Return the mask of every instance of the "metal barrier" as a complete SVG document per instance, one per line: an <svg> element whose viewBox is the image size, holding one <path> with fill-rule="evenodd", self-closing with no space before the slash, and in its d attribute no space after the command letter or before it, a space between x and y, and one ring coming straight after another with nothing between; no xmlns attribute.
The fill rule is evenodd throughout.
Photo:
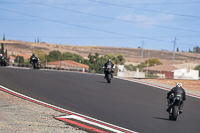
<svg viewBox="0 0 200 133"><path fill-rule="evenodd" d="M75 69L69 68L71 69L67 68L62 68L54 67L50 67L44 66L46 67L42 66L38 69L43 69L56 70L69 71L75 71L82 72L82 68L77 69L76 67L76 69L74 68ZM24 64L10 64L7 66L21 67L32 68L32 65ZM93 72L91 71L87 69L86 68L85 72L89 73Z"/></svg>

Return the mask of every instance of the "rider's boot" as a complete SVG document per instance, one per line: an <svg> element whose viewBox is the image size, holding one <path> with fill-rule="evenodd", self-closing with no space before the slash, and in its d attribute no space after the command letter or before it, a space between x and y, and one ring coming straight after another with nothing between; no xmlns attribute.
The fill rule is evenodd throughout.
<svg viewBox="0 0 200 133"><path fill-rule="evenodd" d="M106 72L104 78L105 80L106 78Z"/></svg>
<svg viewBox="0 0 200 133"><path fill-rule="evenodd" d="M180 113L181 114L182 113L183 105L182 103L180 106L179 114Z"/></svg>
<svg viewBox="0 0 200 133"><path fill-rule="evenodd" d="M168 104L168 108L165 110L168 112L170 112L171 107L171 103L169 106Z"/></svg>

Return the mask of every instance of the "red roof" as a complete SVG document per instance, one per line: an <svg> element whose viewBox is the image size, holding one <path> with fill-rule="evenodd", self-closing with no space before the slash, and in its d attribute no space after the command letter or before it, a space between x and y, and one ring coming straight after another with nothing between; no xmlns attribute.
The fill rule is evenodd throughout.
<svg viewBox="0 0 200 133"><path fill-rule="evenodd" d="M47 62L47 65L53 65L60 66L58 65L62 66L66 66L64 65L72 67L77 67L89 69L89 66L84 64L80 63L70 60L65 60L63 61L57 61L51 62Z"/></svg>
<svg viewBox="0 0 200 133"><path fill-rule="evenodd" d="M170 71L178 69L177 68L173 66L169 65L159 65L155 66L151 66L147 68L148 67L143 68L143 70L157 71Z"/></svg>
<svg viewBox="0 0 200 133"><path fill-rule="evenodd" d="M9 56L10 61L11 60L15 60L15 57L11 56Z"/></svg>

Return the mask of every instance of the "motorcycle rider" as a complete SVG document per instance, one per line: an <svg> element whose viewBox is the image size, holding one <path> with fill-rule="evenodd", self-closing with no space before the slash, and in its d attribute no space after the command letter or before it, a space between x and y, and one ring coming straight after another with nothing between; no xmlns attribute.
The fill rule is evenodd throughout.
<svg viewBox="0 0 200 133"><path fill-rule="evenodd" d="M113 74L114 73L113 67L114 69L114 63L110 60L112 59L108 59L106 63L105 61L104 67L104 71L105 77L104 78L108 77L107 76L107 72L106 69L108 65L111 65L111 69L113 70ZM113 75L112 73L111 76L113 79Z"/></svg>
<svg viewBox="0 0 200 133"><path fill-rule="evenodd" d="M37 58L35 54L33 52L33 54L30 58L30 62L32 65L32 58Z"/></svg>
<svg viewBox="0 0 200 133"><path fill-rule="evenodd" d="M0 54L0 61L2 59L3 55L4 54Z"/></svg>
<svg viewBox="0 0 200 133"><path fill-rule="evenodd" d="M4 59L6 58L2 55L4 54L0 54L0 64L2 67L3 59Z"/></svg>
<svg viewBox="0 0 200 133"><path fill-rule="evenodd" d="M180 109L180 113L182 113L183 105L185 104L182 102L186 100L186 96L185 91L182 87L182 84L181 83L177 83L175 88L174 86L167 94L168 108L167 107L166 111L169 112L172 106L172 104L171 104L173 100L173 98L179 96L177 95L181 96L180 99L181 97ZM172 95L173 93L173 97Z"/></svg>

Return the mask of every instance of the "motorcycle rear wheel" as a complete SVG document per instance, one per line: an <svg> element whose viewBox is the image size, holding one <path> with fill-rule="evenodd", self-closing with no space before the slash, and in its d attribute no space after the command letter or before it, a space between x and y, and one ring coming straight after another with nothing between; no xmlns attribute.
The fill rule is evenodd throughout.
<svg viewBox="0 0 200 133"><path fill-rule="evenodd" d="M109 76L107 78L107 82L110 83L111 83L111 74L106 75Z"/></svg>
<svg viewBox="0 0 200 133"><path fill-rule="evenodd" d="M172 120L175 121L177 120L179 110L178 106L173 106L172 111Z"/></svg>

